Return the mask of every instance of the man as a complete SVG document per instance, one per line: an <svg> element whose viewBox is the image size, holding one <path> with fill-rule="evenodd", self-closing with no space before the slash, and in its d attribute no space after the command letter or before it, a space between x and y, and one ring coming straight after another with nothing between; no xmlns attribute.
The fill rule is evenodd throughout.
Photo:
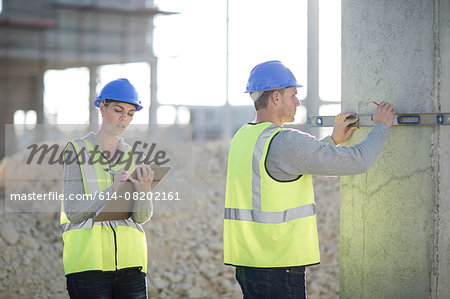
<svg viewBox="0 0 450 299"><path fill-rule="evenodd" d="M258 65L251 71L247 86L247 90L254 102L256 113L256 121L242 127L234 136L229 150L225 207L224 234L224 263L236 266L236 276L245 298L306 298L304 266L318 264L320 259L312 182L312 175L350 175L366 172L374 162L381 151L388 137L395 113L393 105L384 102L379 105L374 115L374 127L364 141L351 147L337 147L337 145L347 140L358 127L348 125L356 122L358 118L347 118L354 113L342 113L336 117L332 135L320 141L310 135L297 130L282 128L284 122L293 122L296 109L300 104L296 96L299 85L291 71L278 61L268 61Z"/></svg>

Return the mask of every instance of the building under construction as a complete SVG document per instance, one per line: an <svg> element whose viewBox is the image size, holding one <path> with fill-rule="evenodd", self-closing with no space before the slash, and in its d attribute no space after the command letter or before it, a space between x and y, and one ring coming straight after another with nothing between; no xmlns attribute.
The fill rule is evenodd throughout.
<svg viewBox="0 0 450 299"><path fill-rule="evenodd" d="M43 75L49 69L63 69L73 67L88 67L90 74L90 99L94 98L97 84L97 70L100 65L136 62L146 62L150 65L151 91L151 101L156 103L157 60L153 52L153 21L155 16L173 14L154 7L152 0L121 1L117 0L36 0L32 1L20 0L5 0L2 4L2 10L0 14L0 87L1 121L2 125L1 136L4 141L4 124L13 123L14 112L18 110L35 111L37 123L44 123L43 94ZM97 111L91 106L90 123L97 124ZM156 115L156 105L151 105L150 115ZM5 154L2 146L0 156Z"/></svg>

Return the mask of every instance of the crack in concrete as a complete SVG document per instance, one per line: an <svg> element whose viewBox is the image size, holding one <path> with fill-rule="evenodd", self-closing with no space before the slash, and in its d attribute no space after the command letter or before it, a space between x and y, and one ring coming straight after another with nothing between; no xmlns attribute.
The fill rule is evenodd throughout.
<svg viewBox="0 0 450 299"><path fill-rule="evenodd" d="M381 182L377 188L369 192L368 190L368 186L369 184L373 186L373 182L369 181L368 177L368 173L365 174L365 178L364 191L362 187L362 185L359 189L357 184L353 184L352 187L354 187L363 193L367 196L373 195L378 192L380 192L381 189L394 183L400 181L408 180L415 176L422 176L422 175L427 173L428 172L432 173L432 166L430 166L423 169L420 169L410 174L398 176L390 176L388 180Z"/></svg>

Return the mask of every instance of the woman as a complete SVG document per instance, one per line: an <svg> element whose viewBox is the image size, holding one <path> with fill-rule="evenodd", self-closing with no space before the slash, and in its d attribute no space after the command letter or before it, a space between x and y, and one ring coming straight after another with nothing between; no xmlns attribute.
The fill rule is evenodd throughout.
<svg viewBox="0 0 450 299"><path fill-rule="evenodd" d="M104 87L94 103L99 109L102 116L102 124L97 134L92 132L83 138L70 141L65 150L63 189L65 198L61 215L61 222L64 244L63 259L68 291L71 298L147 298L146 274L147 262L147 246L145 233L141 225L151 217L152 211L151 201L135 201L130 218L102 221L95 220L107 204L117 199L117 192L128 179L132 182L137 192L149 192L154 173L149 165L141 165L136 168L137 179L132 178L130 174L135 168L131 149L119 136L124 132L131 121L135 112L143 108L134 87L127 79L117 79L109 83Z"/></svg>

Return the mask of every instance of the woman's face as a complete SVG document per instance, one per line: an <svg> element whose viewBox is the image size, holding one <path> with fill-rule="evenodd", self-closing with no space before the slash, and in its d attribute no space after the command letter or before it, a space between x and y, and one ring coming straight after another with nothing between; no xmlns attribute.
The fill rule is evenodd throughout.
<svg viewBox="0 0 450 299"><path fill-rule="evenodd" d="M119 135L123 133L131 121L136 110L135 106L131 104L123 102L111 102L105 105L102 101L100 104L100 111L103 117L102 126L106 128L109 132L115 135Z"/></svg>

